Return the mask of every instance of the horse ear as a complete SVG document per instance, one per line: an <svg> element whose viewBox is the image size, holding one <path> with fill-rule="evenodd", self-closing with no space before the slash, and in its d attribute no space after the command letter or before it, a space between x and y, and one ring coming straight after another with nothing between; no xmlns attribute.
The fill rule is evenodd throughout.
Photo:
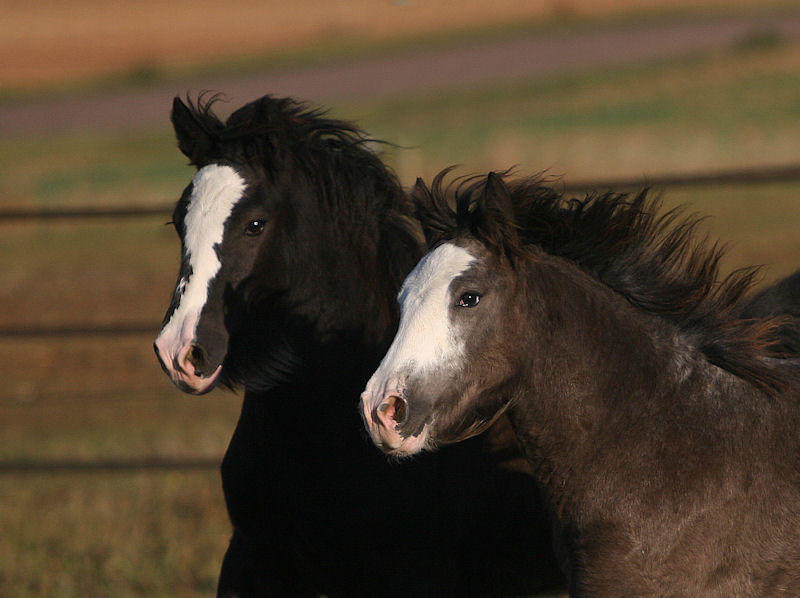
<svg viewBox="0 0 800 598"><path fill-rule="evenodd" d="M504 221L514 221L514 210L510 192L501 175L491 171L487 176L484 189L482 207L486 211L495 215L501 216Z"/></svg>
<svg viewBox="0 0 800 598"><path fill-rule="evenodd" d="M415 183L410 192L410 196L414 204L417 217L421 216L421 211L428 207L430 200L430 192L427 186L421 177L417 177Z"/></svg>
<svg viewBox="0 0 800 598"><path fill-rule="evenodd" d="M517 252L519 241L514 208L511 194L502 176L494 172L490 172L487 177L474 214L476 220L475 226L481 230L482 236L496 246L501 247L509 257Z"/></svg>
<svg viewBox="0 0 800 598"><path fill-rule="evenodd" d="M434 224L437 220L435 216L436 210L432 192L425 183L422 178L417 178L414 186L411 191L410 195L414 205L416 218L421 224L427 247L433 246L439 231L435 230Z"/></svg>
<svg viewBox="0 0 800 598"><path fill-rule="evenodd" d="M217 138L212 128L201 119L201 112L192 109L183 102L179 97L175 97L172 105L171 119L176 135L180 151L195 165L199 167L210 162L212 153L217 143ZM210 113L206 112L202 116L216 120Z"/></svg>

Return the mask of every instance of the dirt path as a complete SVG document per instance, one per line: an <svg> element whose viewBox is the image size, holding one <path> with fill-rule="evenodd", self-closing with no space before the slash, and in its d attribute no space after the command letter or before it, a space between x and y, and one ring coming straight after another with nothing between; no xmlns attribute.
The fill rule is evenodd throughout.
<svg viewBox="0 0 800 598"><path fill-rule="evenodd" d="M790 40L800 39L800 14L755 19L731 18L702 22L658 24L546 35L525 35L499 40L420 51L410 48L390 54L289 70L278 70L236 77L212 77L125 91L110 91L64 99L0 104L0 135L30 134L47 131L63 131L105 128L136 128L166 123L172 98L176 95L205 90L218 90L228 95L232 109L267 92L279 96L293 96L319 103L420 93L434 93L443 89L506 81L598 66L632 63L698 51L727 48L753 34L769 32Z"/></svg>

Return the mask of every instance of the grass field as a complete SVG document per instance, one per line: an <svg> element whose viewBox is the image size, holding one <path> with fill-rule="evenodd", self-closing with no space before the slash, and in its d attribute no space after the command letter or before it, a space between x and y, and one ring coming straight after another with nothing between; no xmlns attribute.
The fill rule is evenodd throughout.
<svg viewBox="0 0 800 598"><path fill-rule="evenodd" d="M3 596L57 597L210 596L214 594L219 565L227 542L227 521L217 474L210 472L166 473L86 475L76 474L5 477L0 488L0 501L3 505L0 526L4 539L0 544L0 590Z"/></svg>
<svg viewBox="0 0 800 598"><path fill-rule="evenodd" d="M718 52L624 68L601 69L492 88L462 89L449 94L332 106L334 116L355 119L373 135L407 148L385 148L387 158L407 184L456 162L464 173L519 164L520 173L543 171L581 180L800 162L800 47L766 35ZM0 327L153 322L153 335L0 339L4 381L0 397L0 460L221 456L237 419L238 397L220 390L201 398L187 398L171 388L155 362L150 345L172 289L178 265L178 240L160 217L123 221L0 223ZM216 472L185 473L16 475L3 477L0 486L0 596L211 596L229 531ZM112 131L93 134L0 140L0 194L4 207L30 207L164 205L175 200L192 174L166 126L126 135ZM711 235L733 242L725 267L766 263L765 281L793 271L800 261L800 183L667 191L666 205L689 203L690 209L711 216L704 226Z"/></svg>
<svg viewBox="0 0 800 598"><path fill-rule="evenodd" d="M395 162L402 176L411 177L423 172L428 175L456 160L468 169L503 168L518 162L525 169L544 169L576 179L603 176L645 176L649 173L705 171L727 167L750 166L796 160L800 155L797 144L800 80L800 47L785 43L780 38L747 38L718 53L699 54L676 60L652 62L625 69L601 69L494 88L484 88L453 94L347 107L341 111L357 119L377 135L412 149L396 151Z"/></svg>

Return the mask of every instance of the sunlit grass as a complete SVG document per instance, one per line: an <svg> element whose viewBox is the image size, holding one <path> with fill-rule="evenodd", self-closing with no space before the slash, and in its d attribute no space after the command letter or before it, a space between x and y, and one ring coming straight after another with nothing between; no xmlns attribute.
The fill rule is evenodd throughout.
<svg viewBox="0 0 800 598"><path fill-rule="evenodd" d="M700 54L636 66L606 68L499 86L463 89L434 95L335 105L332 115L356 121L372 135L401 147L382 149L407 184L420 175L429 176L455 162L468 171L504 169L517 163L523 172L547 171L574 179L649 175L667 172L700 172L716 169L800 161L800 45L780 41L765 45L733 46L724 52ZM0 140L0 194L4 205L50 207L63 204L120 205L170 203L190 177L185 158L177 151L165 116L164 128L134 134L109 132L46 138Z"/></svg>
<svg viewBox="0 0 800 598"><path fill-rule="evenodd" d="M468 171L505 168L518 163L525 172L548 171L574 179L633 176L671 172L694 172L800 160L800 147L796 142L800 133L800 46L786 43L764 48L736 49L631 67L602 69L515 84L341 107L340 112L356 120L378 137L405 147L387 152L404 180L423 174L430 176L441 168L457 162Z"/></svg>
<svg viewBox="0 0 800 598"><path fill-rule="evenodd" d="M166 309L178 271L180 260L180 243L173 228L165 224L169 216L125 220L111 219L0 224L0 252L4 265L0 287L0 302L5 306L0 318L0 325L40 325L136 322L151 321L155 330Z"/></svg>
<svg viewBox="0 0 800 598"><path fill-rule="evenodd" d="M173 26L176 16L198 7L184 1L161 7L151 4L141 14L131 15L125 6L99 6L93 2L73 2L65 16L59 2L17 3L5 15L13 30L6 41L5 54L10 57L0 91L0 102L54 95L122 89L208 77L245 75L271 69L301 68L310 64L425 48L472 43L522 34L577 33L596 28L718 18L759 18L795 10L792 0L738 0L734 3L720 0L651 0L646 3L629 0L576 0L526 3L515 1L485 4L469 2L419 3L406 0L381 3L363 2L309 9L300 17L294 2L274 0L261 8L247 1L219 6L209 3L185 22L178 36ZM760 32L747 41L749 47L764 47L774 41L768 32ZM72 51L85 45L101 54L98 60L87 61L83 55L71 56ZM209 35L204 22L211 22L234 35ZM67 50L67 56L59 56L58 49ZM25 60L30 53L40 59Z"/></svg>
<svg viewBox="0 0 800 598"><path fill-rule="evenodd" d="M177 200L190 172L186 165L188 161L177 151L173 135L167 121L168 107L165 107L165 127L133 133L112 131L17 138L0 140L0 207L34 207L49 208L67 205L96 206L165 204Z"/></svg>
<svg viewBox="0 0 800 598"><path fill-rule="evenodd" d="M66 388L59 393L54 387L12 386L0 402L0 462L67 461L119 460L123 461L184 459L221 460L238 416L240 400L230 392L219 390L201 398L183 395L162 375L150 352L150 360L132 365L139 378L121 383L112 377L103 381L97 378L89 380L86 389L71 388L69 372L53 372L54 381L62 380ZM34 345L27 344L31 358L41 358ZM106 346L106 354L119 355L118 347ZM114 369L110 359L104 365L109 372ZM22 381L23 371L13 379L18 383ZM95 356L102 355L100 347L95 347ZM79 362L74 368L79 371L85 370Z"/></svg>

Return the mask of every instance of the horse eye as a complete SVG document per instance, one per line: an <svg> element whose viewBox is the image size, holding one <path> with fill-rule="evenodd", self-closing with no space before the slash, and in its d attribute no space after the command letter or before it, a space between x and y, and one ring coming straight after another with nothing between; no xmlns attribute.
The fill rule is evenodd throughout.
<svg viewBox="0 0 800 598"><path fill-rule="evenodd" d="M465 307L469 308L474 307L479 304L480 298L480 294L472 292L467 292L461 296L457 305L460 307Z"/></svg>
<svg viewBox="0 0 800 598"><path fill-rule="evenodd" d="M247 226L245 230L246 235L251 236L255 236L260 234L263 232L265 225L265 220L255 220L250 222Z"/></svg>

